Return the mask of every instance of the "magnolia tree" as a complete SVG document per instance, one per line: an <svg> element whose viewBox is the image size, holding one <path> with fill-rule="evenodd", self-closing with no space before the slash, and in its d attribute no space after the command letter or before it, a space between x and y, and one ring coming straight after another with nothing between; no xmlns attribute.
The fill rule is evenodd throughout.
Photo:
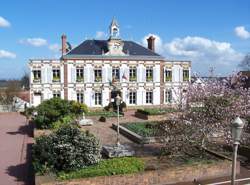
<svg viewBox="0 0 250 185"><path fill-rule="evenodd" d="M250 99L250 91L242 88L240 75L233 75L227 79L219 80L214 78L198 84L194 83L189 85L187 91L184 95L185 103L183 107L181 116L178 119L161 125L163 133L166 137L166 146L170 153L183 152L181 151L186 150L192 146L200 146L201 148L206 147L207 144L212 137L219 137L228 143L231 139L230 127L232 120L238 116L245 118L249 115ZM243 136L243 141L247 143L247 138Z"/></svg>

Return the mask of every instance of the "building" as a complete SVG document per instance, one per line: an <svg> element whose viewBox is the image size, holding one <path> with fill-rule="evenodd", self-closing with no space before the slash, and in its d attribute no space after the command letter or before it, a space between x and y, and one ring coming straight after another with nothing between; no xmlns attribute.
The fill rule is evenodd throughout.
<svg viewBox="0 0 250 185"><path fill-rule="evenodd" d="M148 49L134 42L122 40L119 33L119 26L116 20L112 20L110 27L110 37L106 40L86 40L71 50L65 35L62 35L62 56L59 60L49 59L31 59L29 65L31 71L30 80L31 88L30 86L31 105L36 106L44 100L54 97L60 97L64 99L73 100L86 104L91 108L95 108L107 106L113 100L117 93L121 94L122 99L128 107L145 106L174 105L178 100L178 95L191 79L190 75L191 71L191 61L173 61L167 60L155 52L155 39L152 35L147 39L148 43Z"/></svg>

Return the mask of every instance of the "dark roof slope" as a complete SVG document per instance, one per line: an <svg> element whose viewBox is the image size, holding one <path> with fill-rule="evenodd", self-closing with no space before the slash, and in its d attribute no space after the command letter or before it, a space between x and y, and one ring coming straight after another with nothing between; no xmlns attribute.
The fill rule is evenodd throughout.
<svg viewBox="0 0 250 185"><path fill-rule="evenodd" d="M108 41L106 40L87 40L85 41L76 47L66 54L67 57L78 55L102 55L104 51L104 53L108 52L108 48L107 45ZM160 55L138 44L132 41L124 41L124 43L123 52L131 56L143 56L160 57Z"/></svg>

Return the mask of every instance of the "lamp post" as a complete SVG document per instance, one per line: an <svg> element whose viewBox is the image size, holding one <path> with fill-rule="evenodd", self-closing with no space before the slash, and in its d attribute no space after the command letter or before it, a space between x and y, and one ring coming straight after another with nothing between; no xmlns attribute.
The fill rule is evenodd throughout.
<svg viewBox="0 0 250 185"><path fill-rule="evenodd" d="M121 103L121 96L120 98L119 93L115 99L115 101L117 108L117 147L121 146L120 145L119 132L119 125L120 127L119 120L119 107Z"/></svg>
<svg viewBox="0 0 250 185"><path fill-rule="evenodd" d="M236 171L237 154L238 148L239 143L240 145L240 140L242 132L244 126L244 122L238 117L232 122L231 128L233 143L233 153L232 170L231 181L231 185L235 185Z"/></svg>

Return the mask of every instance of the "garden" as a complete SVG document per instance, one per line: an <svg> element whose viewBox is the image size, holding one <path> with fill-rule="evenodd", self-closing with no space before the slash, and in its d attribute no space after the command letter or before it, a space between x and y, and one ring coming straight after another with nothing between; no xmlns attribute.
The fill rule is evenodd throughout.
<svg viewBox="0 0 250 185"><path fill-rule="evenodd" d="M138 153L133 157L127 157L107 159L102 153L102 146L99 138L89 131L78 127L77 121L82 114L89 116L117 117L117 113L108 110L96 111L89 111L86 105L70 101L63 100L56 98L45 101L35 109L36 115L32 118L37 128L52 130L50 134L37 137L33 149L33 163L36 173L41 175L48 174L54 174L57 180L82 179L80 178L103 176L112 176L130 174L146 174L153 170L162 170L163 173L172 173L176 167L182 167L187 171L193 172L193 174L188 174L190 178L196 175L194 171L204 169L204 174L210 174L208 169L222 175L228 175L231 163L228 161L231 157L232 153L232 141L230 129L230 124L235 117L239 116L245 120L249 120L249 112L246 108L250 99L250 93L236 84L216 82L212 81L210 85L209 81L205 86L191 85L185 94L186 104L177 109L169 108L153 109L151 108L139 109L135 112L149 116L164 116L164 119L147 121L133 121L127 122L125 117L120 127L120 133L127 137L134 142L136 151L138 148L144 152ZM247 123L242 138L240 152L245 153L250 142L249 132ZM147 150L154 150L158 152L149 155ZM178 173L174 175L177 179L179 178ZM113 128L117 129L116 124L113 124ZM29 114L33 111L27 110ZM216 168L223 165L223 168Z"/></svg>

